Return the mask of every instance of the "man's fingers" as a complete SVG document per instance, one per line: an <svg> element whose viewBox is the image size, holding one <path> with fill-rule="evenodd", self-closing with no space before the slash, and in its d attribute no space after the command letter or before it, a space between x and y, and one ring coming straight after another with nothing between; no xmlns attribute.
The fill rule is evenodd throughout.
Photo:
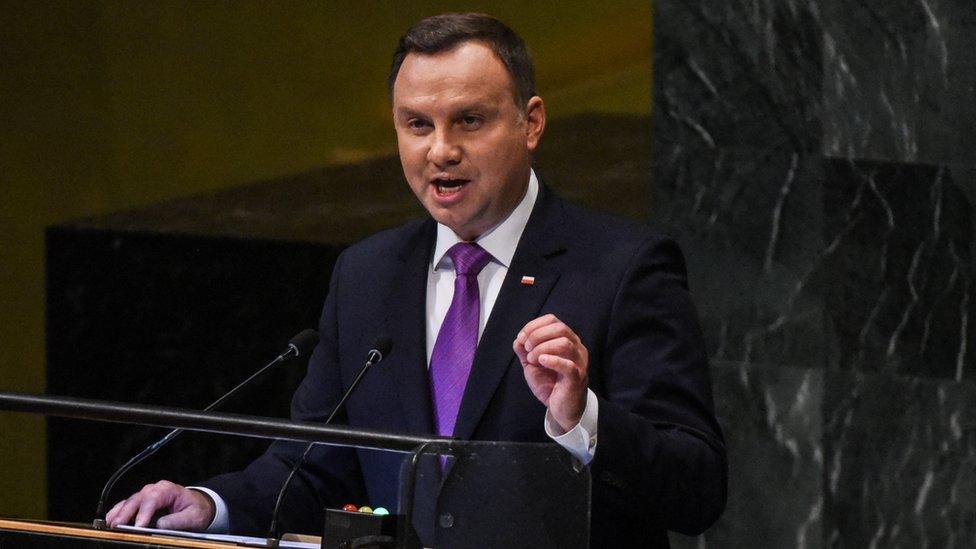
<svg viewBox="0 0 976 549"><path fill-rule="evenodd" d="M166 506L159 498L158 496L150 496L143 499L135 518L134 522L134 526L139 527L148 527L151 523L154 516L158 510Z"/></svg>
<svg viewBox="0 0 976 549"><path fill-rule="evenodd" d="M564 336L553 339L545 340L528 352L526 358L529 363L538 363L540 357L544 355L554 355L569 359L574 361L579 358L580 353L575 342Z"/></svg>
<svg viewBox="0 0 976 549"><path fill-rule="evenodd" d="M523 366L527 366L527 353L522 342L521 343L517 337L513 342L513 349L520 361Z"/></svg>
<svg viewBox="0 0 976 549"><path fill-rule="evenodd" d="M141 507L141 503L142 499L141 494L137 493L124 501L121 507L118 511L114 520L109 525L113 527L123 524L128 524L133 522L133 518Z"/></svg>
<svg viewBox="0 0 976 549"><path fill-rule="evenodd" d="M574 361L555 355L544 354L540 356L539 361L540 365L574 381L578 381L583 379L583 374L580 369Z"/></svg>
<svg viewBox="0 0 976 549"><path fill-rule="evenodd" d="M516 337L516 342L520 344L524 345L530 335L540 327L559 322L558 318L552 314L548 314L534 319L526 324Z"/></svg>
<svg viewBox="0 0 976 549"><path fill-rule="evenodd" d="M203 524L205 511L197 506L190 506L176 513L172 513L159 518L157 521L157 528L175 530L202 530L210 524Z"/></svg>
<svg viewBox="0 0 976 549"><path fill-rule="evenodd" d="M549 314L530 321L516 337L513 347L524 368L524 374L529 387L538 400L545 405L562 428L567 431L578 423L585 405L588 363L588 351L577 334L554 315Z"/></svg>
<svg viewBox="0 0 976 549"><path fill-rule="evenodd" d="M553 370L548 369L540 365L528 364L524 364L524 368L523 372L528 386L539 401L548 407L549 398L556 383L556 375Z"/></svg>
<svg viewBox="0 0 976 549"><path fill-rule="evenodd" d="M524 345L527 351L531 351L540 345L547 341L560 338L566 338L575 343L579 343L579 338L571 328L561 321L556 322L537 327L536 329L526 335L525 341Z"/></svg>
<svg viewBox="0 0 976 549"><path fill-rule="evenodd" d="M518 357L523 366L527 366L527 354L538 342L527 344L531 335L536 332L542 327L558 323L560 322L553 314L548 314L537 318L527 323L517 335L513 343L513 349Z"/></svg>
<svg viewBox="0 0 976 549"><path fill-rule="evenodd" d="M182 487L167 481L161 481L155 484L146 485L143 489L125 500L118 502L106 515L106 521L112 527L124 524L133 524L139 527L147 527L158 510L170 507L174 502Z"/></svg>
<svg viewBox="0 0 976 549"><path fill-rule="evenodd" d="M110 521L126 501L127 500L121 500L115 504L106 514L106 521Z"/></svg>

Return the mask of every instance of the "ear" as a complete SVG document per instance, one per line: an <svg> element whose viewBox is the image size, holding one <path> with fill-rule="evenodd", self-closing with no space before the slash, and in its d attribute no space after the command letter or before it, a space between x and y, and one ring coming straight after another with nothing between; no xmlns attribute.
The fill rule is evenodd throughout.
<svg viewBox="0 0 976 549"><path fill-rule="evenodd" d="M524 114L526 126L527 147L529 151L534 151L537 147L546 125L546 115L544 102L540 96L533 96L528 102Z"/></svg>

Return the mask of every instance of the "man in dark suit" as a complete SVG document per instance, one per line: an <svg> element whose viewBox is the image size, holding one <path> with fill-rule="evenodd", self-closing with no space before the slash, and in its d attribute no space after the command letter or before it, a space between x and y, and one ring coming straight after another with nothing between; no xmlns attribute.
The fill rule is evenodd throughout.
<svg viewBox="0 0 976 549"><path fill-rule="evenodd" d="M489 440L556 441L592 472L593 484L592 534L595 544L667 546L667 529L695 535L714 522L725 505L726 465L722 435L714 416L704 344L686 285L683 258L673 241L647 228L579 208L560 199L538 181L530 163L545 126L545 104L535 93L531 61L520 38L496 19L477 14L453 14L421 20L400 41L390 78L394 122L406 181L432 217L372 237L346 250L337 262L320 324L321 340L310 361L308 374L293 398L293 418L319 422L326 417L360 368L372 339L381 332L393 336L395 350L380 368L372 370L347 405L342 421L361 427ZM162 480L113 507L108 523L146 525L161 508L171 512L158 520L158 527L264 534L277 491L301 450L294 444L277 443L244 471L221 476L191 490ZM283 524L291 531L319 531L322 508L352 501L395 507L401 455L317 446L298 478L284 507Z"/></svg>

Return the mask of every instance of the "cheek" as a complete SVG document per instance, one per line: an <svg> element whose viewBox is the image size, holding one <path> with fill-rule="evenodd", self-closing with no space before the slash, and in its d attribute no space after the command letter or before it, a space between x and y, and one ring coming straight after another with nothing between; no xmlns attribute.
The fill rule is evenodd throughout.
<svg viewBox="0 0 976 549"><path fill-rule="evenodd" d="M426 161L426 150L423 141L414 138L398 136L397 146L399 156L404 170L423 168Z"/></svg>
<svg viewBox="0 0 976 549"><path fill-rule="evenodd" d="M481 164L484 169L498 175L504 174L510 171L510 165L518 153L517 149L507 147L502 143L483 151L481 158Z"/></svg>
<svg viewBox="0 0 976 549"><path fill-rule="evenodd" d="M423 163L419 163L405 151L401 150L399 154L403 175L408 185L414 193L418 193L422 186L423 182Z"/></svg>

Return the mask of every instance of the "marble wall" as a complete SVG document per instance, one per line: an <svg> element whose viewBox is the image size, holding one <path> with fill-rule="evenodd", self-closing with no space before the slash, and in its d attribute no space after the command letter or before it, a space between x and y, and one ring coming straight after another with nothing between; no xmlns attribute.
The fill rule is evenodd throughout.
<svg viewBox="0 0 976 549"><path fill-rule="evenodd" d="M970 403L976 398L976 323L971 322L974 264L973 198L976 191L976 106L976 5L967 0L860 1L738 0L726 1L656 0L655 9L652 217L670 225L683 243L714 362L717 398L732 457L729 509L719 523L699 539L676 538L676 545L691 547L962 547L976 544L976 425Z"/></svg>

